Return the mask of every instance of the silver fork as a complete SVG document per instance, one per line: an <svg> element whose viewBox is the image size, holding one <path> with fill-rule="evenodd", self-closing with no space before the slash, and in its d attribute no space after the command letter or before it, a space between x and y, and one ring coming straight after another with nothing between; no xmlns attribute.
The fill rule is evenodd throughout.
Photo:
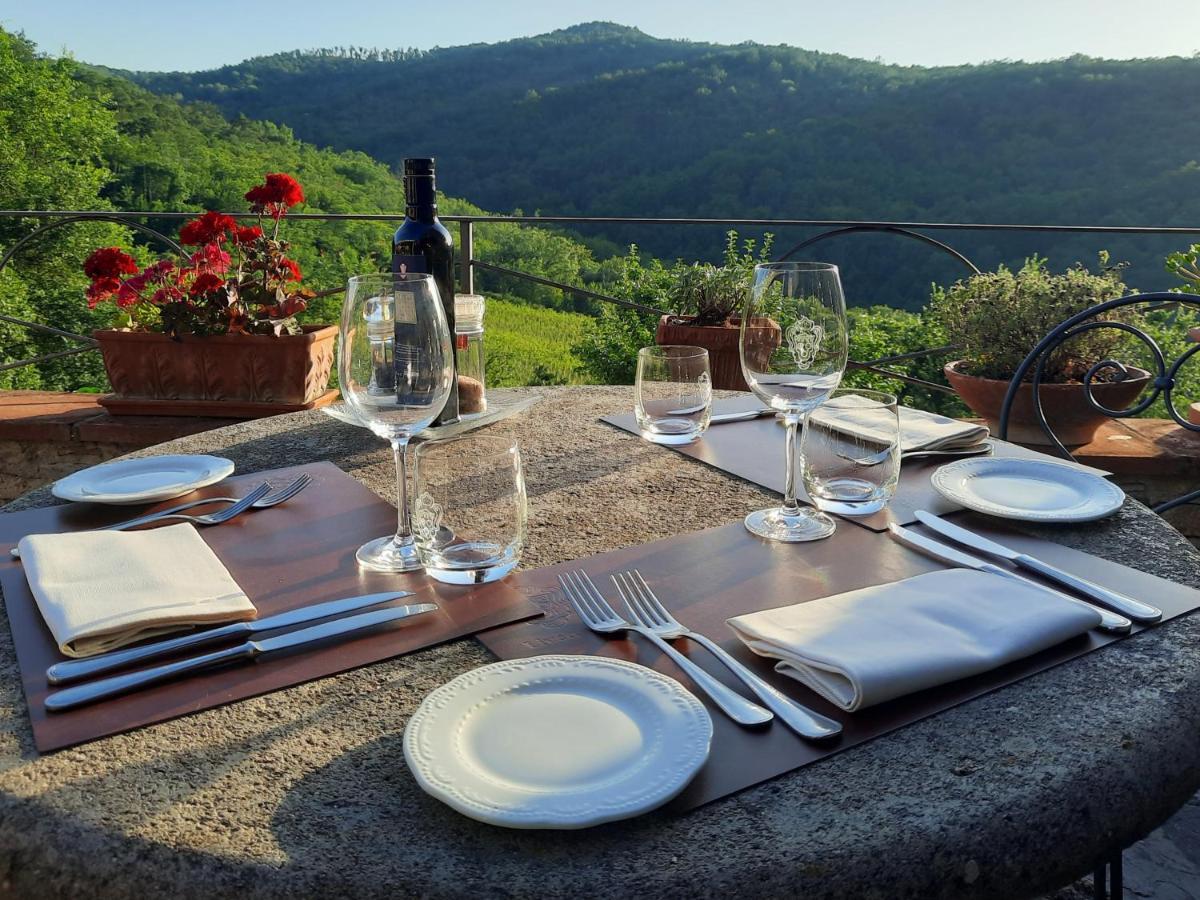
<svg viewBox="0 0 1200 900"><path fill-rule="evenodd" d="M248 494L228 507L214 513L193 516L184 514L166 514L157 517L152 521L181 521L203 526L218 525L228 521L237 516L252 506L266 495L270 488L269 484L262 483ZM15 547L10 550L10 555L14 558L20 558L19 548Z"/></svg>
<svg viewBox="0 0 1200 900"><path fill-rule="evenodd" d="M103 527L95 530L124 530L153 522L198 506L221 502L238 503L240 498L228 497L208 497L195 500L119 523ZM303 473L290 483L275 493L265 496L250 505L255 509L269 508L291 499L311 484L312 478L309 474ZM270 488L269 483L264 482L264 486Z"/></svg>
<svg viewBox="0 0 1200 900"><path fill-rule="evenodd" d="M678 665L699 686L709 695L713 702L735 721L744 725L762 724L774 717L771 712L746 699L720 682L684 656L650 629L624 620L617 614L603 597L585 572L579 571L558 576L564 594L584 623L590 630L600 633L611 633L621 631L633 631L652 641Z"/></svg>
<svg viewBox="0 0 1200 900"><path fill-rule="evenodd" d="M836 721L806 708L779 691L750 670L711 639L684 626L670 614L647 584L638 570L611 576L633 620L665 639L684 637L690 638L703 646L715 655L785 723L803 737L815 740L834 737L842 732L842 725Z"/></svg>

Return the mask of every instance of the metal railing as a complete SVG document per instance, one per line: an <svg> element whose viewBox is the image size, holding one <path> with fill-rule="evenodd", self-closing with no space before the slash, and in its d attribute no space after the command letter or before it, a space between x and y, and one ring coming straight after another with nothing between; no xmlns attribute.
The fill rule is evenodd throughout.
<svg viewBox="0 0 1200 900"><path fill-rule="evenodd" d="M475 226L490 223L512 223L526 225L615 225L795 228L815 228L823 230L795 244L778 258L783 260L816 243L850 234L879 233L917 241L949 256L970 275L979 273L979 268L959 250L925 232L996 232L1071 233L1106 235L1168 235L1200 238L1200 228L1172 226L1109 226L867 221L849 220L756 218L669 218L604 216L446 215L441 220L459 225L459 286L462 293L475 293L476 272L487 271L557 289L588 300L603 302L661 316L668 312L585 288L475 258ZM196 212L168 211L0 210L0 218L29 218L40 223L0 255L0 272L22 247L53 230L86 221L116 222L136 229L182 255L183 249L170 237L142 222L146 219L184 220L194 217ZM949 387L885 367L891 364L949 352L954 345L943 346L865 361L850 361L850 367L943 393L953 393ZM73 348L0 364L0 372L96 349L96 342L90 337L0 314L0 321L59 336L78 343ZM299 213L289 215L289 220L399 222L405 217L401 214ZM234 218L253 218L246 212L230 212ZM345 288L331 288L326 295Z"/></svg>

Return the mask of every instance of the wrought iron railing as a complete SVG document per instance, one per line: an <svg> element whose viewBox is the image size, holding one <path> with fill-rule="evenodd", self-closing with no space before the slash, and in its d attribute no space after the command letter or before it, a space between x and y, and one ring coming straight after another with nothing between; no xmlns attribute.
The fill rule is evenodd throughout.
<svg viewBox="0 0 1200 900"><path fill-rule="evenodd" d="M948 243L927 233L978 232L1077 233L1103 235L1174 235L1200 239L1200 228L1165 226L1093 226L911 222L759 218L666 218L601 216L447 215L442 220L459 225L460 291L474 294L476 272L487 271L557 289L583 298L662 315L666 311L605 294L580 285L573 285L475 258L475 226L490 223L512 223L530 225L715 226L726 228L816 228L822 231L795 244L777 258L782 260L818 243L850 234L879 233L917 241L949 256L970 275L981 271L969 258ZM171 237L143 223L147 219L183 220L195 216L194 212L50 210L0 210L0 218L26 218L40 222L0 255L0 271L13 260L20 249L46 233L81 222L104 221L127 225L161 242L177 253L184 252ZM887 368L891 364L949 352L953 344L869 360L852 360L849 366L937 392L953 393L947 386ZM46 325L0 314L0 320L76 342L72 348L0 364L0 372L94 350L97 343L91 338ZM404 216L397 214L301 213L288 216L296 220L399 222ZM249 218L245 212L232 212L232 217ZM335 293L343 288L335 287L321 293Z"/></svg>

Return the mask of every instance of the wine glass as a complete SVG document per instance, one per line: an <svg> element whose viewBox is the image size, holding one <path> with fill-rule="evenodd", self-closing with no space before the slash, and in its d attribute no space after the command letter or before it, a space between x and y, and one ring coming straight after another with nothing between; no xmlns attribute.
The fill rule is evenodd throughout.
<svg viewBox="0 0 1200 900"><path fill-rule="evenodd" d="M786 474L783 506L756 511L747 516L744 523L750 532L771 540L796 542L829 537L835 530L834 520L819 510L798 505L796 498L796 434L804 419L838 387L848 361L848 332L844 296L837 267L831 264L810 262L781 262L755 265L754 278L741 322L740 353L745 380L756 395L781 413L786 427ZM780 328L755 327L774 324Z"/></svg>
<svg viewBox="0 0 1200 900"><path fill-rule="evenodd" d="M342 395L358 422L391 443L396 466L398 526L395 534L367 542L355 555L361 567L384 572L409 572L423 568L411 532L407 500L406 449L411 437L433 423L450 396L454 374L452 341L439 294L431 275L422 273L381 274L350 277L343 305L339 347L338 371ZM391 325L390 352L384 352L385 339L383 322Z"/></svg>

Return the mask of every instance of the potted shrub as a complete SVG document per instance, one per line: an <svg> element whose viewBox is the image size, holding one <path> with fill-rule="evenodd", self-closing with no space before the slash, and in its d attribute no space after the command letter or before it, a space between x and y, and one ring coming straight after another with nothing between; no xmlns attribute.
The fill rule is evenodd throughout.
<svg viewBox="0 0 1200 900"><path fill-rule="evenodd" d="M1036 344L1069 317L1094 305L1129 293L1120 280L1120 267L1104 267L1108 257L1101 255L1102 271L1097 275L1078 264L1057 275L1047 271L1044 259L1032 258L1016 273L1004 267L957 282L949 288L934 287L930 305L931 317L959 349L962 357L945 365L945 375L962 400L996 432L1006 390L1016 369ZM1124 342L1124 333L1114 328L1097 328L1071 339L1049 354L1040 393L1043 409L1056 436L1066 445L1087 444L1106 417L1087 402L1082 378L1095 363L1111 358ZM1147 371L1130 367L1131 376L1120 381L1118 371L1101 371L1093 381L1092 395L1103 407L1121 410L1131 405L1151 378ZM1022 385L1010 416L1008 439L1023 443L1049 443L1034 414L1031 383ZM1129 318L1133 313L1118 310L1107 319Z"/></svg>
<svg viewBox="0 0 1200 900"><path fill-rule="evenodd" d="M660 345L685 345L705 347L709 353L713 388L747 391L748 386L742 373L739 351L740 319L737 315L752 281L754 264L768 259L772 236L765 235L761 248L755 253L756 241L746 239L739 253L737 231L728 231L723 266L708 264L678 265L672 270L673 280L667 296L673 314L660 317L654 340ZM780 342L781 332L779 325L768 317L752 322L756 351L767 359Z"/></svg>
<svg viewBox="0 0 1200 900"><path fill-rule="evenodd" d="M290 244L280 239L280 225L288 209L305 200L301 186L287 174L273 173L246 194L259 223L241 228L233 217L210 210L180 229L180 243L191 250L186 259L162 258L141 268L133 257L115 246L98 249L85 261L84 270L92 281L86 295L89 307L111 302L115 309L114 327L95 332L114 393L100 401L112 412L134 414L253 416L310 408L331 401L337 393L328 389L337 326L302 326L295 320L313 294L302 287L300 267L286 255Z"/></svg>

